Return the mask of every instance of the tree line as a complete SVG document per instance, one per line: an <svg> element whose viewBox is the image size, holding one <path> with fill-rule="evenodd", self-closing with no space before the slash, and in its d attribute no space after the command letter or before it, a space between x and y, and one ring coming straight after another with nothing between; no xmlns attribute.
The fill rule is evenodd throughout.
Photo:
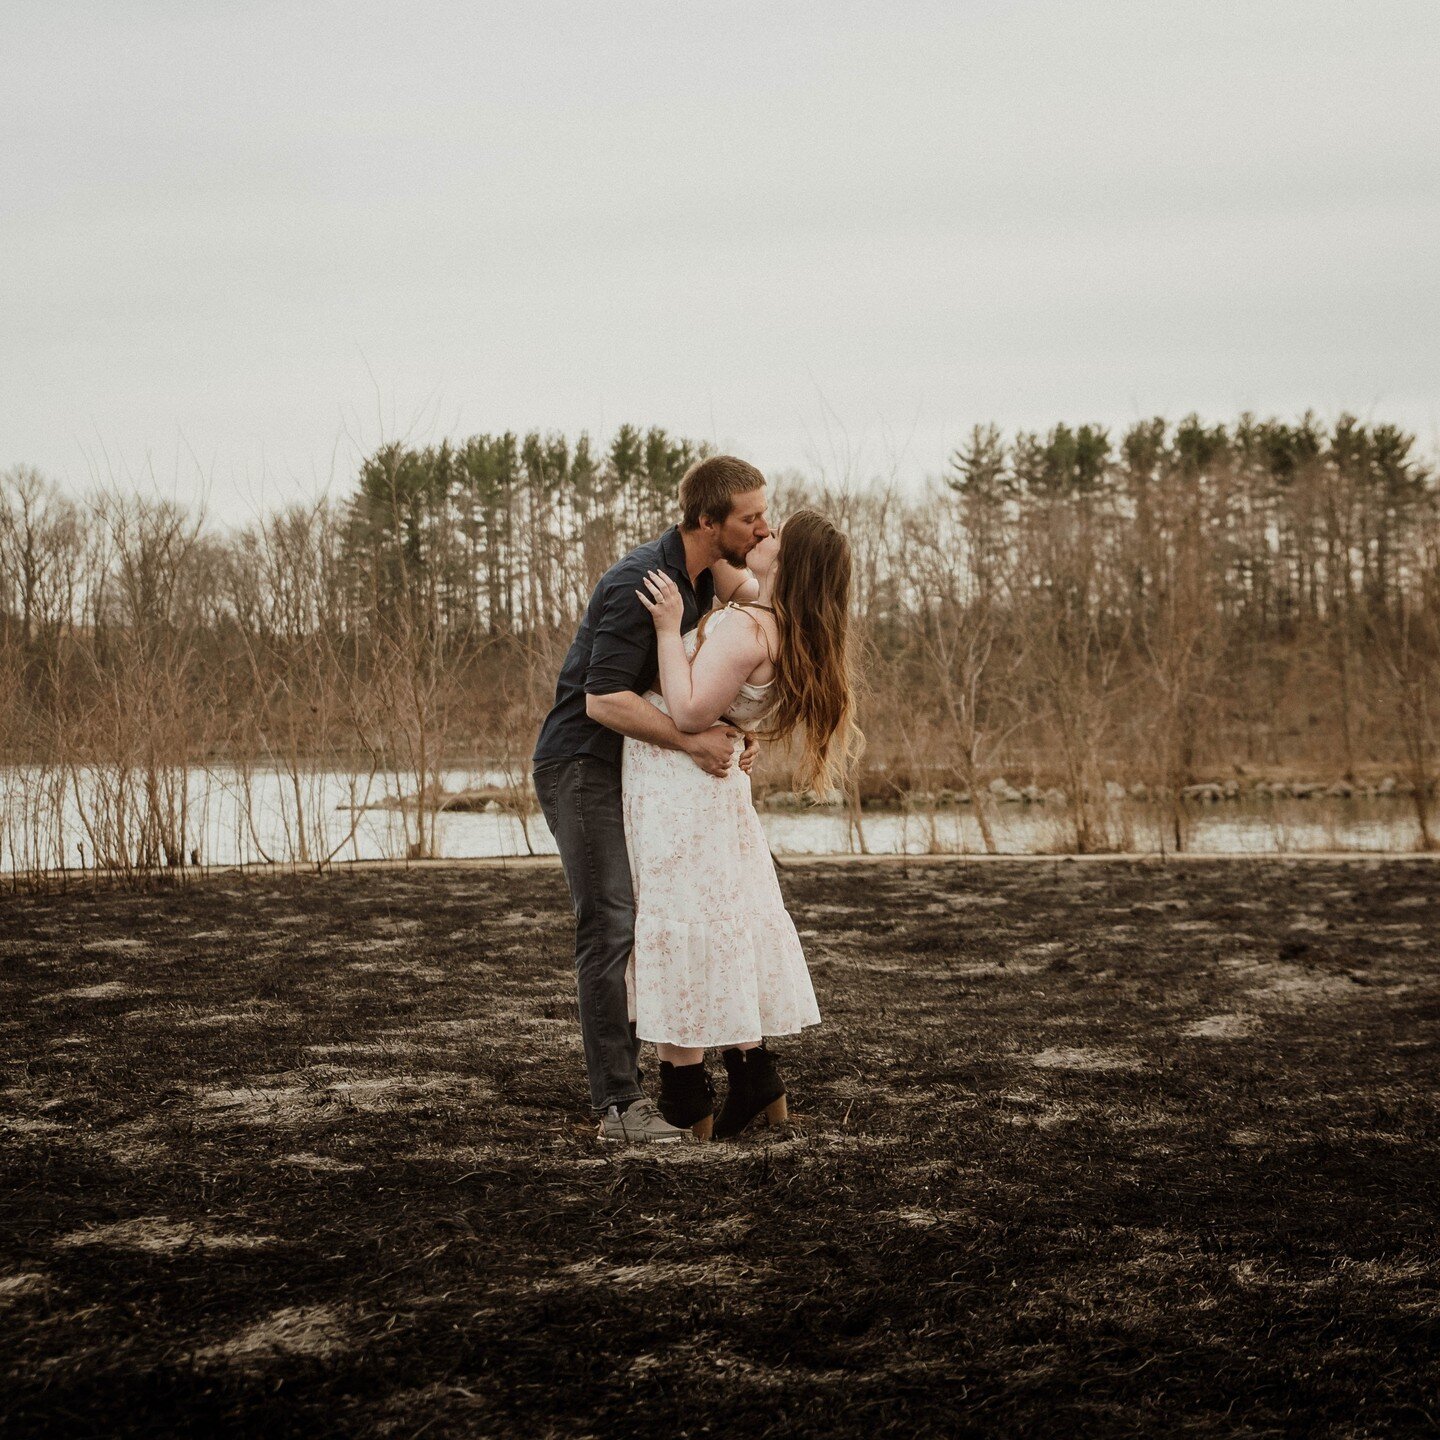
<svg viewBox="0 0 1440 1440"><path fill-rule="evenodd" d="M1230 424L1148 419L1115 434L1091 424L1009 435L979 425L923 488L787 474L771 477L774 513L808 502L828 510L853 538L867 759L854 793L881 799L950 789L968 795L992 847L989 786L1000 777L1031 779L1061 791L1071 843L1084 850L1117 844L1114 787L1142 782L1169 810L1175 845L1185 844L1184 787L1206 778L1301 772L1358 783L1377 766L1401 768L1425 845L1431 844L1440 630L1440 486L1409 435L1393 425L1242 417ZM704 444L624 425L603 450L585 436L504 433L424 446L385 444L361 462L352 492L225 529L168 501L112 492L73 500L28 466L0 476L0 761L10 767L2 845L14 867L76 863L56 853L63 811L79 808L90 862L142 869L184 863L194 852L193 773L219 765L242 787L262 770L285 777L287 858L321 863L343 843L344 825L317 811L315 775L342 769L367 796L376 785L421 799L403 814L411 853L433 850L442 767L472 759L510 775L511 808L527 811L526 760L574 626L596 578L616 556L674 522L676 483ZM760 778L784 785L783 756L766 755Z"/></svg>

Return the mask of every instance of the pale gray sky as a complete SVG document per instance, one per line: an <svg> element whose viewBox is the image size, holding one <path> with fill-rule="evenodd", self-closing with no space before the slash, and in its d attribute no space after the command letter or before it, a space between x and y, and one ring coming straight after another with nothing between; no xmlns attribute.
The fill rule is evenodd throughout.
<svg viewBox="0 0 1440 1440"><path fill-rule="evenodd" d="M1440 429L1440 5L1430 0L1176 0L949 3L427 3L7 0L0 17L0 466L32 463L73 488L153 469L161 490L190 500L208 483L212 511L231 520L352 476L357 451L395 434L419 439L539 426L606 437L624 420L714 441L763 465L931 474L973 421L1040 428L1061 419L1121 424L1145 414L1354 411L1410 425L1428 450Z"/></svg>

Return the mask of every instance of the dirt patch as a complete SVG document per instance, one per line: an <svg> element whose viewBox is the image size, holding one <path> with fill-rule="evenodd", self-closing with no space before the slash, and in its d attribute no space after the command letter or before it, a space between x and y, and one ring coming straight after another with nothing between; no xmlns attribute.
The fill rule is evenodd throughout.
<svg viewBox="0 0 1440 1440"><path fill-rule="evenodd" d="M1433 867L1393 862L786 865L780 881L811 960L823 1025L774 1042L796 1123L711 1146L621 1149L596 1142L583 1081L566 894L556 868L393 870L25 898L0 909L6 956L0 1206L0 1430L7 1435L256 1434L649 1436L691 1433L707 1416L739 1436L821 1433L838 1440L921 1434L1321 1434L1408 1434L1433 1406L1437 1207L1440 975L1434 964ZM36 1001L101 986L99 1000Z"/></svg>

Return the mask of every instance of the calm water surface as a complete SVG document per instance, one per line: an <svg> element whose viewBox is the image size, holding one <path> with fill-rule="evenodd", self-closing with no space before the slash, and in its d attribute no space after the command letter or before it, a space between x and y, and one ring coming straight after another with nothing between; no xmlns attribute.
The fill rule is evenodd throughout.
<svg viewBox="0 0 1440 1440"><path fill-rule="evenodd" d="M189 776L186 846L208 864L259 863L300 859L302 830L308 858L331 854L336 859L403 858L414 836L414 820L397 809L367 808L399 788L382 776L370 781L324 771L304 777L297 794L289 779L273 772L242 773L221 768ZM1189 808L1186 848L1195 852L1268 854L1313 850L1413 851L1418 845L1418 829L1409 800L1321 799L1227 803ZM76 795L66 791L58 820L35 772L12 768L0 773L0 871L31 863L76 865L96 852ZM864 845L873 853L983 853L984 847L972 807L929 812L863 812ZM462 858L554 853L554 842L538 813L525 824L505 814L445 814L439 818L438 849L443 857ZM844 854L860 849L845 816L829 811L761 812L764 827L776 854ZM1000 851L1017 854L1050 853L1071 848L1063 812L1044 805L995 805L991 822ZM1155 852L1174 850L1166 818L1157 808L1126 800L1111 807L1112 832L1127 850ZM504 777L492 772L455 770L443 775L444 789L454 791L502 784Z"/></svg>

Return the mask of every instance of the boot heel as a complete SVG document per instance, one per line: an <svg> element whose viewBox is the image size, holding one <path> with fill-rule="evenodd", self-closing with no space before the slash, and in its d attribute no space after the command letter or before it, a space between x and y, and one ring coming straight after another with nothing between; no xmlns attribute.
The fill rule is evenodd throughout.
<svg viewBox="0 0 1440 1440"><path fill-rule="evenodd" d="M783 1095L765 1107L764 1113L767 1123L774 1125L788 1121L788 1108L786 1096Z"/></svg>
<svg viewBox="0 0 1440 1440"><path fill-rule="evenodd" d="M713 1114L705 1117L691 1126L692 1131L697 1139L702 1142L709 1142L712 1138L714 1123L714 1118Z"/></svg>

